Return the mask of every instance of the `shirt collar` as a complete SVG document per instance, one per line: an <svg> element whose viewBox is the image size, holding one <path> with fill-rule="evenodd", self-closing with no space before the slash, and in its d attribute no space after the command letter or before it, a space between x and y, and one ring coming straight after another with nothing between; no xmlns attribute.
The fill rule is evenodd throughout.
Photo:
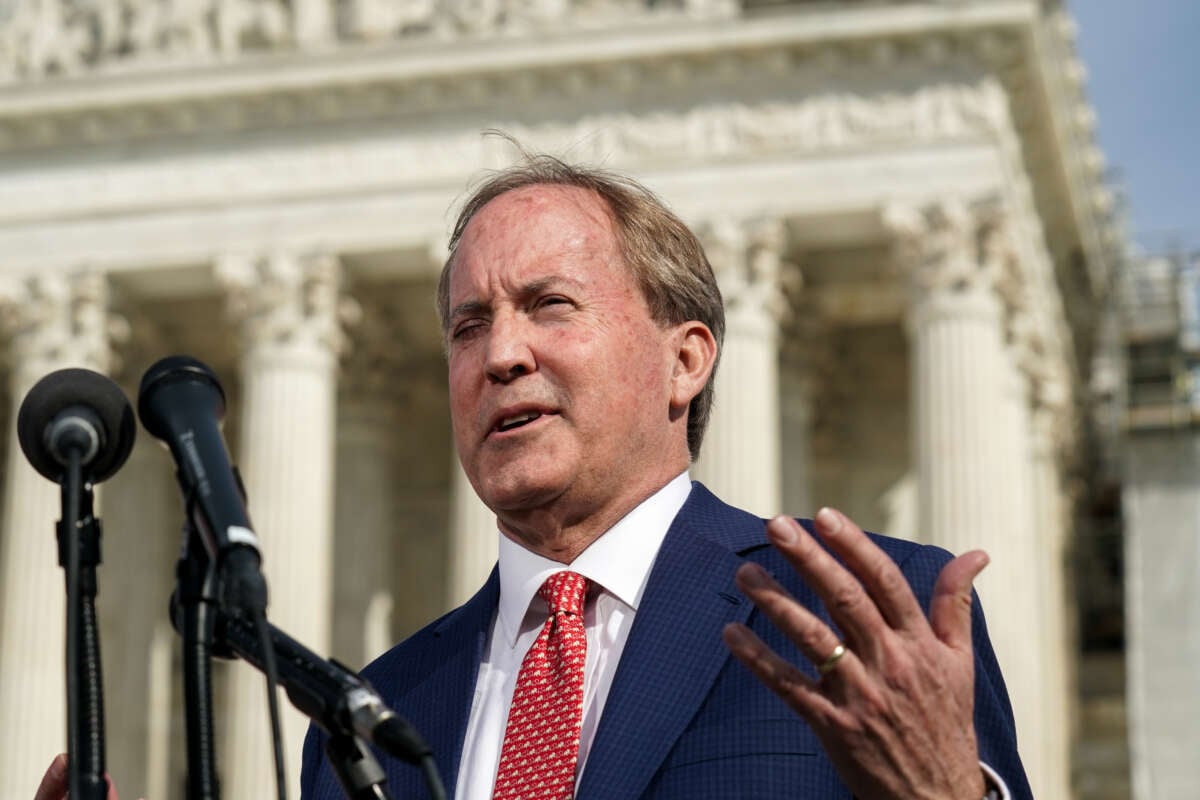
<svg viewBox="0 0 1200 800"><path fill-rule="evenodd" d="M628 513L611 528L600 536L569 565L570 569L582 575L636 611L658 551L672 522L685 502L692 487L686 470ZM563 569L563 564L534 553L501 533L499 537L499 563L500 593L498 619L509 646L515 646L523 620L538 590L547 577Z"/></svg>

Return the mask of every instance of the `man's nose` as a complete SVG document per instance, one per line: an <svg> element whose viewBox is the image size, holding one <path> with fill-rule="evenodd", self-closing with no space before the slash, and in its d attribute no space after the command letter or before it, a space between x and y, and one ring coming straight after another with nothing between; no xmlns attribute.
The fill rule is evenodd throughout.
<svg viewBox="0 0 1200 800"><path fill-rule="evenodd" d="M536 368L536 362L531 345L530 332L522 321L513 319L494 319L489 332L487 356L485 368L489 380L496 383L508 383L516 378L533 372Z"/></svg>

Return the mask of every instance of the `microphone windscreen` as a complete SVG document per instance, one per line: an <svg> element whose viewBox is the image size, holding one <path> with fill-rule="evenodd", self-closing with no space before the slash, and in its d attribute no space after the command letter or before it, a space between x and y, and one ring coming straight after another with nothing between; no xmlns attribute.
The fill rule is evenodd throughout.
<svg viewBox="0 0 1200 800"><path fill-rule="evenodd" d="M84 406L94 410L102 425L100 449L85 470L87 477L94 482L103 481L115 473L123 464L131 451L136 434L136 422L131 405L118 385L107 377L95 371L79 368L67 368L50 373L37 382L25 396L18 412L17 427L19 443L26 457L35 470L52 481L60 481L65 467L55 458L46 441L47 429L59 413L73 406Z"/></svg>
<svg viewBox="0 0 1200 800"><path fill-rule="evenodd" d="M187 383L207 387L206 395L211 399L212 411L217 420L223 419L225 411L225 397L223 389L214 372L203 362L186 355L175 355L162 358L148 368L141 379L138 395L138 415L147 431L156 438L165 439L168 434L166 421L163 417L165 409L159 404L162 389L182 383Z"/></svg>

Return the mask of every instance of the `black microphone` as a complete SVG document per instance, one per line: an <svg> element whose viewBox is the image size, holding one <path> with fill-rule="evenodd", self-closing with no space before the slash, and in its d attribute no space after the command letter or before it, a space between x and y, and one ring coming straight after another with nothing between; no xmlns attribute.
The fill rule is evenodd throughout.
<svg viewBox="0 0 1200 800"><path fill-rule="evenodd" d="M183 493L187 516L199 532L205 548L221 577L222 607L251 614L265 613L267 602L266 582L260 571L261 557L246 507L240 482L231 463L219 425L225 414L225 395L214 373L204 363L186 356L170 356L155 363L144 374L139 387L138 415L147 432L166 443L177 465L177 477Z"/></svg>
<svg viewBox="0 0 1200 800"><path fill-rule="evenodd" d="M136 434L136 424L130 404L122 391L111 379L95 371L71 367L53 372L40 379L25 396L18 411L17 430L20 446L33 468L50 480L61 484L72 450L77 451L85 478L98 483L115 474L129 456Z"/></svg>
<svg viewBox="0 0 1200 800"><path fill-rule="evenodd" d="M42 378L29 390L18 411L17 430L20 446L36 471L62 487L62 516L56 527L60 565L64 568L66 580L66 668L68 755L68 786L70 796L82 800L99 800L106 795L103 696L98 623L94 601L97 592L96 567L100 562L101 524L94 514L92 484L112 476L127 459L135 439L136 425L130 405L121 389L107 377L86 369L61 369Z"/></svg>
<svg viewBox="0 0 1200 800"><path fill-rule="evenodd" d="M391 756L413 763L419 763L433 752L414 727L385 705L378 693L367 681L349 668L332 659L324 659L268 622L267 626L279 681L296 707L331 735L350 733L372 743ZM216 619L214 639L260 670L264 669L263 645L254 625L242 617L219 612ZM177 630L181 628L178 602L172 596L172 620Z"/></svg>

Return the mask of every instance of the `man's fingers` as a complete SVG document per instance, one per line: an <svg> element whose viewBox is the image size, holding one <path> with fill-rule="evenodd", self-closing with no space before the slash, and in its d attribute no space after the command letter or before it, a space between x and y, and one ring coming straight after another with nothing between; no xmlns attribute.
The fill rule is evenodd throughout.
<svg viewBox="0 0 1200 800"><path fill-rule="evenodd" d="M946 564L940 573L932 595L930 614L930 623L935 635L946 645L959 650L971 648L971 590L973 581L989 562L989 557L984 551L974 550L959 556Z"/></svg>
<svg viewBox="0 0 1200 800"><path fill-rule="evenodd" d="M835 633L819 618L799 603L757 563L745 563L736 572L737 585L769 620L777 628L791 640L812 663L821 664L840 643Z"/></svg>
<svg viewBox="0 0 1200 800"><path fill-rule="evenodd" d="M895 561L880 549L850 518L833 508L824 507L816 515L814 521L817 530L829 547L841 557L849 568L858 578L887 622L895 629L910 629L914 626L923 627L926 623L925 616L908 583Z"/></svg>
<svg viewBox="0 0 1200 800"><path fill-rule="evenodd" d="M854 647L861 651L871 647L886 627L886 623L874 601L867 593L859 579L845 568L792 518L785 516L777 516L769 522L767 528L768 536L777 548L821 598L830 615Z"/></svg>
<svg viewBox="0 0 1200 800"><path fill-rule="evenodd" d="M34 795L34 800L62 800L66 795L68 789L67 754L61 752L53 760L46 771Z"/></svg>
<svg viewBox="0 0 1200 800"><path fill-rule="evenodd" d="M44 775L34 795L34 800L64 800L68 797L69 784L68 761L68 754L60 753L54 758ZM106 800L119 800L115 786L110 777L106 773L105 778L107 786Z"/></svg>
<svg viewBox="0 0 1200 800"><path fill-rule="evenodd" d="M819 719L828 719L838 713L836 707L820 692L818 684L773 651L750 629L738 623L731 623L725 626L722 637L730 652L765 685L773 691L798 713L810 720Z"/></svg>

